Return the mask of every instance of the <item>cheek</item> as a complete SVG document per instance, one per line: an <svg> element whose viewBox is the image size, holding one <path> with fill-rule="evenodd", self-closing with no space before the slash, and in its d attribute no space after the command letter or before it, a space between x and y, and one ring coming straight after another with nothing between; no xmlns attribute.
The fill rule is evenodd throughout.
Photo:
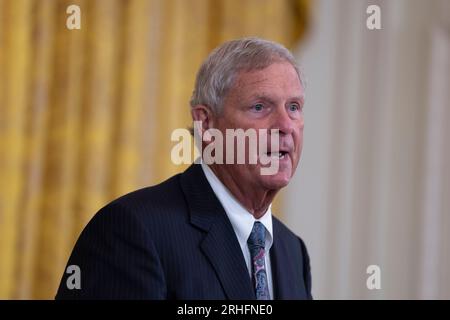
<svg viewBox="0 0 450 320"><path fill-rule="evenodd" d="M296 142L301 142L303 139L303 130L304 128L303 119L295 131L294 136L295 134L294 138L298 141Z"/></svg>
<svg viewBox="0 0 450 320"><path fill-rule="evenodd" d="M299 159L299 157L302 151L303 143L303 128L302 128L296 132L295 135L294 139L296 147L296 153Z"/></svg>
<svg viewBox="0 0 450 320"><path fill-rule="evenodd" d="M298 129L300 133L302 133L304 128L304 119L303 114L299 120L298 125Z"/></svg>

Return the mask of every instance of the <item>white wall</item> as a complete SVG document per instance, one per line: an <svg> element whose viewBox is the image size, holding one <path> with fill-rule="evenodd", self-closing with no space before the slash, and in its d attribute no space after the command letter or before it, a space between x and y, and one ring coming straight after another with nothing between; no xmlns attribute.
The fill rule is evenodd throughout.
<svg viewBox="0 0 450 320"><path fill-rule="evenodd" d="M304 148L300 166L295 177L284 194L285 206L283 218L306 242L312 259L313 293L316 299L367 299L450 298L450 102L450 0L393 0L389 1L341 0L316 1L313 25L308 39L297 52L307 78ZM366 9L369 4L378 4L381 8L382 30L367 30L366 25ZM366 286L366 269L371 263L381 267L381 290L368 290Z"/></svg>

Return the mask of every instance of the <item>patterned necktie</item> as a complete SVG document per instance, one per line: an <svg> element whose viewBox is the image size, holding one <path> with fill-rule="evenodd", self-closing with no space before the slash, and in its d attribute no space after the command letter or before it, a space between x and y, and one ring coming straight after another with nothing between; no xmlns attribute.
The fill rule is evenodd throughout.
<svg viewBox="0 0 450 320"><path fill-rule="evenodd" d="M250 235L247 241L248 246L250 251L252 268L252 278L255 289L256 297L257 300L269 300L270 296L268 287L268 283L265 265L265 236L266 230L264 226L261 222L257 221L254 224L254 225Z"/></svg>

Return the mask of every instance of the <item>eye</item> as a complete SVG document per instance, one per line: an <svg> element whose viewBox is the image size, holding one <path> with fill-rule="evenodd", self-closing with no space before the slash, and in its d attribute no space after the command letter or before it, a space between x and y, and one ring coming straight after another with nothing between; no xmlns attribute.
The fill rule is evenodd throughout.
<svg viewBox="0 0 450 320"><path fill-rule="evenodd" d="M301 108L299 104L297 103L290 103L289 106L289 111L293 112L301 110Z"/></svg>
<svg viewBox="0 0 450 320"><path fill-rule="evenodd" d="M260 103L258 103L254 105L253 104L252 109L257 112L261 112L264 108L264 105Z"/></svg>

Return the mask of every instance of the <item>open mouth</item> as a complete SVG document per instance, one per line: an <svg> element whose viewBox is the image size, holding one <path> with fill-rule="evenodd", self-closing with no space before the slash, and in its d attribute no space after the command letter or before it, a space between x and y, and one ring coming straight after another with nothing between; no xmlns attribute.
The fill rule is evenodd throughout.
<svg viewBox="0 0 450 320"><path fill-rule="evenodd" d="M269 152L266 154L270 157L272 157L280 159L284 159L285 157L288 153L289 152L284 151L280 151L278 152Z"/></svg>

